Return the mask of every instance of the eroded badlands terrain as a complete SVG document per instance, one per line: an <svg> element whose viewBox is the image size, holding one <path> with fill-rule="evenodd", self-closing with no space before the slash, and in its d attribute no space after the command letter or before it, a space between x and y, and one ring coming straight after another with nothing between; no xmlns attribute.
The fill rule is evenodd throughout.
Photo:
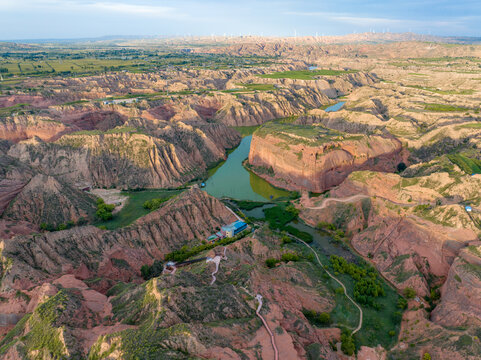
<svg viewBox="0 0 481 360"><path fill-rule="evenodd" d="M6 359L272 359L277 350L281 359L421 359L428 353L432 359L478 359L481 355L481 121L481 46L405 35L366 35L339 40L242 38L211 45L205 38L188 45L179 40L141 43L122 41L114 44L140 59L116 68L98 53L99 68L81 53L76 70L54 71L77 49L46 50L39 45L25 46L5 44L0 53L0 67L8 70L0 88L0 245L1 255L0 316L0 356ZM216 199L201 188L244 137L252 135L250 151L243 164L253 177L289 191L290 196L264 199L266 204L237 199ZM211 242L208 237L241 217L249 228L234 237ZM42 67L51 64L52 71L28 74L18 59L47 51L35 58ZM100 44L109 55L111 44ZM343 102L333 111L328 107Z"/></svg>

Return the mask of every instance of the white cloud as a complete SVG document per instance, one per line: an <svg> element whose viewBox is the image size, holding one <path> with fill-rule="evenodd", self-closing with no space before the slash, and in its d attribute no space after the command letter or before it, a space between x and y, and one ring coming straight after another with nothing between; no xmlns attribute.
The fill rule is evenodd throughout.
<svg viewBox="0 0 481 360"><path fill-rule="evenodd" d="M358 16L347 13L325 12L285 12L289 15L312 17L316 17L328 20L332 20L353 25L362 26L394 26L398 25L414 27L419 26L453 27L461 27L468 19L468 17L457 17L449 19L430 20L424 21L408 19L402 19L379 17L370 17Z"/></svg>
<svg viewBox="0 0 481 360"><path fill-rule="evenodd" d="M109 13L125 14L135 16L163 18L181 18L186 16L174 7L158 5L143 4L138 2L131 3L123 2L80 0L0 0L0 10L21 10L27 8L32 9L56 11L64 11L75 12L86 11L90 12L93 11Z"/></svg>
<svg viewBox="0 0 481 360"><path fill-rule="evenodd" d="M136 4L121 3L107 2L94 2L83 6L95 10L113 12L128 14L138 15L142 15L160 17L177 17L182 14L177 13L175 8L163 6L159 6Z"/></svg>

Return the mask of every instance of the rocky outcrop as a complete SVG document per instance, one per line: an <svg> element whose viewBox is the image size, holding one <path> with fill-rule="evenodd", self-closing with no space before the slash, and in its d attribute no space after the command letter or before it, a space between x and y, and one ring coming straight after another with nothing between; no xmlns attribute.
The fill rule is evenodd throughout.
<svg viewBox="0 0 481 360"><path fill-rule="evenodd" d="M249 163L256 173L278 186L296 190L307 190L315 192L322 192L339 184L353 171L363 169L371 169L381 171L395 171L397 164L402 161L402 144L394 138L390 137L358 135L350 135L318 126L278 124L267 124L256 132L253 136L249 156Z"/></svg>
<svg viewBox="0 0 481 360"><path fill-rule="evenodd" d="M204 239L221 226L235 220L232 214L216 199L197 189L192 189L167 202L162 208L140 219L128 227L112 231L104 231L92 226L76 227L69 230L26 236L19 236L2 241L2 261L3 265L2 288L28 288L42 280L65 273L74 273L81 278L103 275L107 278L122 278L126 280L139 276L140 266L145 263L151 263L154 258L161 258L167 253L195 239L199 240ZM112 267L111 258L122 259L130 265L122 271L116 270Z"/></svg>
<svg viewBox="0 0 481 360"><path fill-rule="evenodd" d="M233 147L240 141L240 135L220 124L204 125L198 128L180 123L175 126L164 126L160 130L151 129L153 135L148 135L131 127L121 128L117 131L102 133L95 132L66 135L54 143L47 144L41 141L30 141L17 144L10 149L9 155L46 173L74 185L89 184L95 187L116 187L125 189L178 187L193 179L205 174L207 167L225 157L225 149Z"/></svg>
<svg viewBox="0 0 481 360"><path fill-rule="evenodd" d="M481 244L479 241L470 244L467 248L463 249L455 260L450 269L447 279L442 288L441 295L441 302L435 309L432 314L432 320L437 323L446 327L475 326L479 327L481 323Z"/></svg>
<svg viewBox="0 0 481 360"><path fill-rule="evenodd" d="M53 177L39 174L33 177L15 196L3 214L4 219L16 221L26 221L38 226L42 223L49 224L56 226L72 221L77 222L81 217L86 221L93 219L96 208L94 197L68 185L60 182Z"/></svg>
<svg viewBox="0 0 481 360"><path fill-rule="evenodd" d="M302 314L304 308L328 312L334 308L334 296L324 283L315 281L310 272L314 267L307 261L300 267L283 264L271 270L263 266L266 257L279 255L279 239L275 237L261 239L245 238L227 246L215 284L211 284L211 267L203 262L186 266L174 274L157 277L141 284L118 284L110 289L107 296L89 287L89 281L81 281L73 275L64 275L24 293L32 298L14 301L13 293L9 293L8 299L18 310L31 312L23 318L2 348L0 354L15 354L18 347L29 353L39 354L48 353L61 354L66 358L153 358L184 359L187 353L190 357L215 359L272 358L273 352L270 337L256 316L257 302L250 294L263 293L265 302L261 312L273 332L280 353L291 359L303 359L307 356L305 347L315 343L316 352L325 358L336 358L329 341L337 342L341 333L336 329L314 327ZM38 350L33 341L45 329L49 330L49 340ZM215 256L215 250L207 252L207 256ZM0 312L7 308L0 303Z"/></svg>
<svg viewBox="0 0 481 360"><path fill-rule="evenodd" d="M473 177L466 177L462 182L445 174L435 174L424 177L405 179L396 174L383 174L367 171L352 173L341 185L330 191L329 197L310 204L305 197L302 202L307 208L303 209L301 215L304 220L314 226L322 221L332 223L344 230L351 239L351 243L355 250L375 265L382 274L400 290L410 287L415 289L418 295L426 296L430 294L431 287L442 284L450 272L450 268L461 250L471 241L476 240L478 230L459 204L463 197L470 198L479 188L478 180ZM448 196L452 193L458 196Z"/></svg>
<svg viewBox="0 0 481 360"><path fill-rule="evenodd" d="M15 142L28 139L36 136L45 141L52 141L59 138L62 134L75 130L69 128L69 126L56 121L53 121L48 118L39 118L32 116L17 116L15 117L0 120L0 139L3 139Z"/></svg>

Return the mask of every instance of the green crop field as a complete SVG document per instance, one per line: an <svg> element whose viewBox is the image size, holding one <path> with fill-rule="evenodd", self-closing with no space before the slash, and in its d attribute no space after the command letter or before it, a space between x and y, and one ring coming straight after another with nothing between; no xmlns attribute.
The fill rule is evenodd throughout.
<svg viewBox="0 0 481 360"><path fill-rule="evenodd" d="M298 70L279 72L274 73L270 74L259 75L259 77L265 78L276 79L287 78L291 79L310 80L314 80L318 76L337 76L341 75L355 73L359 71L355 70L334 70L323 69L319 70Z"/></svg>
<svg viewBox="0 0 481 360"><path fill-rule="evenodd" d="M270 84L257 84L254 83L250 84L237 84L244 87L249 90L262 91L272 91L276 90L276 87L274 85Z"/></svg>
<svg viewBox="0 0 481 360"><path fill-rule="evenodd" d="M94 225L99 226L104 226L110 230L120 228L129 225L139 218L146 215L152 211L143 207L144 203L149 200L156 199L163 199L175 196L181 193L183 190L145 190L143 191L130 191L122 192L123 195L127 195L129 199L127 203L121 211L114 215L113 220L99 222Z"/></svg>
<svg viewBox="0 0 481 360"><path fill-rule="evenodd" d="M338 142L348 140L360 140L365 137L362 135L353 135L326 128L321 126L303 125L294 124L287 122L269 122L258 128L255 132L256 135L265 138L268 134L281 139L284 141L276 145L281 146L287 146L290 144L303 144L313 146L320 145L329 142Z"/></svg>

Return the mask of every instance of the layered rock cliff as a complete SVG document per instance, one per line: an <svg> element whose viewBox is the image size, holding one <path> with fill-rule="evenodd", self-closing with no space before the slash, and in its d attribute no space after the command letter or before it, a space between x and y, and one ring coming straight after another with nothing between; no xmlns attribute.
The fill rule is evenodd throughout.
<svg viewBox="0 0 481 360"><path fill-rule="evenodd" d="M307 190L315 192L322 192L339 184L353 171L361 169L370 169L382 171L395 171L397 164L402 161L402 146L399 141L391 137L346 134L319 126L274 123L265 125L254 133L249 154L249 164L258 175L281 187L297 190Z"/></svg>
<svg viewBox="0 0 481 360"><path fill-rule="evenodd" d="M19 236L1 241L2 255L2 288L27 289L44 279L72 272L81 278L87 278L101 274L105 277L128 279L139 275L140 267L143 263L150 263L154 258L161 258L167 253L195 239L200 240L204 239L221 226L235 220L233 214L227 210L221 202L198 189L192 189L167 202L162 208L140 219L128 227L112 231L104 231L92 226L76 227L69 230L26 236ZM129 264L128 268L121 272L112 268L111 258L122 258Z"/></svg>
<svg viewBox="0 0 481 360"><path fill-rule="evenodd" d="M224 158L226 148L234 147L241 140L236 132L224 126L216 124L203 126L196 128L186 125L164 126L162 130L152 130L153 136L131 127L126 127L104 133L96 131L67 135L52 143L45 143L38 140L22 142L9 149L9 155L49 175L54 176L76 186L90 185L96 187L153 188L177 187L204 174L208 166Z"/></svg>

